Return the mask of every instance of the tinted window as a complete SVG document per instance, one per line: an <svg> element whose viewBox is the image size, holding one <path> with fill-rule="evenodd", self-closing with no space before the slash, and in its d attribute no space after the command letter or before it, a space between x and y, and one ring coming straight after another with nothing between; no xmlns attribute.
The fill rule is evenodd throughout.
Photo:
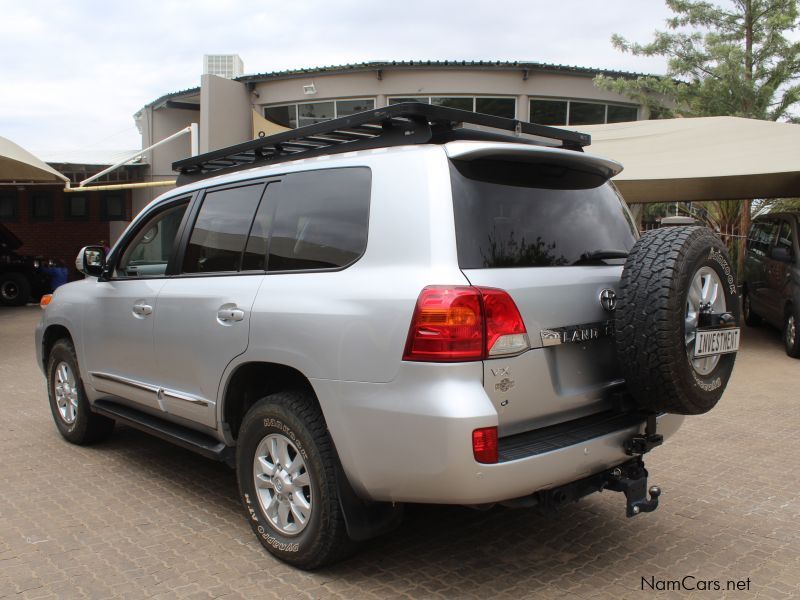
<svg viewBox="0 0 800 600"><path fill-rule="evenodd" d="M764 256L767 254L776 236L779 224L775 221L762 221L754 224L751 228L748 240L748 248L757 255Z"/></svg>
<svg viewBox="0 0 800 600"><path fill-rule="evenodd" d="M184 258L183 272L189 273L227 272L239 270L242 256L253 219L261 198L264 187L263 182L258 184L209 192L205 196L194 226Z"/></svg>
<svg viewBox="0 0 800 600"><path fill-rule="evenodd" d="M530 121L534 123L545 125L565 125L567 118L567 101L561 101L541 100L535 99L530 101Z"/></svg>
<svg viewBox="0 0 800 600"><path fill-rule="evenodd" d="M52 193L49 191L39 191L37 192L30 192L29 197L29 218L32 220L51 220L54 214Z"/></svg>
<svg viewBox="0 0 800 600"><path fill-rule="evenodd" d="M430 102L433 105L470 111L473 111L473 97L431 97Z"/></svg>
<svg viewBox="0 0 800 600"><path fill-rule="evenodd" d="M622 106L608 105L607 110L607 122L610 123L636 121L638 116L638 107Z"/></svg>
<svg viewBox="0 0 800 600"><path fill-rule="evenodd" d="M279 182L274 182L269 184L262 198L252 224L242 260L241 271L265 270L269 235L271 228L275 206L274 202L268 201L277 196Z"/></svg>
<svg viewBox="0 0 800 600"><path fill-rule="evenodd" d="M793 246L793 236L791 224L787 221L783 221L781 224L776 246L784 248L792 252Z"/></svg>
<svg viewBox="0 0 800 600"><path fill-rule="evenodd" d="M589 103L570 101L569 122L570 125L579 125L600 124L605 122L605 112L606 106L603 104Z"/></svg>
<svg viewBox="0 0 800 600"><path fill-rule="evenodd" d="M357 260L366 248L371 179L370 169L359 167L306 172L290 175L282 183L269 246L268 271L300 270L343 267Z"/></svg>
<svg viewBox="0 0 800 600"><path fill-rule="evenodd" d="M515 118L515 100L512 98L483 98L480 97L476 98L476 105L475 112L509 118Z"/></svg>
<svg viewBox="0 0 800 600"><path fill-rule="evenodd" d="M184 214L188 205L188 198L150 218L137 232L131 241L124 250L116 270L116 277L161 277L165 275L168 263L175 245L175 240Z"/></svg>
<svg viewBox="0 0 800 600"><path fill-rule="evenodd" d="M587 264L605 264L585 257L587 253L610 250L629 251L636 239L636 232L622 201L612 186L601 179L583 178L575 171L538 165L494 161L494 164L483 164L479 161L455 163L451 171L459 263L462 268L484 268L562 266L580 262ZM606 259L604 263L623 262L619 259Z"/></svg>

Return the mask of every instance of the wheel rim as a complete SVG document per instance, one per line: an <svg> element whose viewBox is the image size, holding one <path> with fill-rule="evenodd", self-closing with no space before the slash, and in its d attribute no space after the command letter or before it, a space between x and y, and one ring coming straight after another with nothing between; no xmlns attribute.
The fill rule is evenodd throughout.
<svg viewBox="0 0 800 600"><path fill-rule="evenodd" d="M270 434L261 440L256 450L253 467L253 475L259 503L271 526L281 533L287 535L298 535L307 525L312 513L312 495L310 478L304 459L292 442L282 434Z"/></svg>
<svg viewBox="0 0 800 600"><path fill-rule="evenodd" d="M15 300L19 294L19 289L16 283L12 281L5 281L0 288L0 295L6 300Z"/></svg>
<svg viewBox="0 0 800 600"><path fill-rule="evenodd" d="M704 376L709 374L716 368L720 359L719 355L695 358L695 344L699 323L699 318L701 311L719 314L727 311L727 305L723 286L719 276L712 268L705 266L697 271L693 277L687 296L685 320L685 347L688 360L697 374Z"/></svg>
<svg viewBox="0 0 800 600"><path fill-rule="evenodd" d="M789 349L793 349L795 345L797 337L797 330L796 321L794 315L789 315L787 319L785 337L787 346Z"/></svg>
<svg viewBox="0 0 800 600"><path fill-rule="evenodd" d="M71 368L67 363L62 361L55 367L54 386L54 391L56 403L61 419L68 424L74 423L77 417L78 405L78 391L76 379Z"/></svg>

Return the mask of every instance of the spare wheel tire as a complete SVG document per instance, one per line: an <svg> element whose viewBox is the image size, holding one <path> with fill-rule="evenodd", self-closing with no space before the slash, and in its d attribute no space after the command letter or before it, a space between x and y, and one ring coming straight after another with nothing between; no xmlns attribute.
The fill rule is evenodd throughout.
<svg viewBox="0 0 800 600"><path fill-rule="evenodd" d="M615 319L616 348L621 368L629 389L637 403L645 410L689 415L705 413L715 406L728 383L735 360L735 353L694 358L699 312L730 313L738 328L740 315L736 281L727 250L719 238L705 227L669 227L647 233L634 245L625 263L619 290Z"/></svg>

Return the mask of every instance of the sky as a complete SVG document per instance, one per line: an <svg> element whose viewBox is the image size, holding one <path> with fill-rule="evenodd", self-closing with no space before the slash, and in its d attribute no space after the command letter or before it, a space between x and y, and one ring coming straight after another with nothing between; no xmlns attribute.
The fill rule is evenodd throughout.
<svg viewBox="0 0 800 600"><path fill-rule="evenodd" d="M655 29L662 29L669 12L661 0L497 0L490 2L471 0L334 1L306 0L141 0L120 2L96 1L0 0L0 55L5 57L0 68L0 134L35 153L48 154L73 151L137 149L142 145L132 114L163 94L199 86L203 54L237 53L244 59L245 74L379 60L517 60L664 74L665 59L635 57L618 52L610 44L611 35L618 32L632 41L649 42Z"/></svg>

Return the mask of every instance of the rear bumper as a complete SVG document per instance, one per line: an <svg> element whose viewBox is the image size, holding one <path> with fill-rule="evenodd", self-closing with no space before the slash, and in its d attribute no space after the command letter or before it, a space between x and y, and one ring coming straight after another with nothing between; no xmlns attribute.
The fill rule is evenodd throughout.
<svg viewBox="0 0 800 600"><path fill-rule="evenodd" d="M497 414L482 385L482 364L438 365L405 363L395 381L385 384L372 384L313 380L345 471L356 492L371 500L452 504L476 504L496 502L527 496L537 491L578 480L630 460L623 450L623 442L633 435L644 431L644 423L631 425L568 445L521 458L511 458L497 464L479 464L473 458L471 436L473 429L498 425ZM667 438L680 428L684 416L663 415L658 418L658 432Z"/></svg>

